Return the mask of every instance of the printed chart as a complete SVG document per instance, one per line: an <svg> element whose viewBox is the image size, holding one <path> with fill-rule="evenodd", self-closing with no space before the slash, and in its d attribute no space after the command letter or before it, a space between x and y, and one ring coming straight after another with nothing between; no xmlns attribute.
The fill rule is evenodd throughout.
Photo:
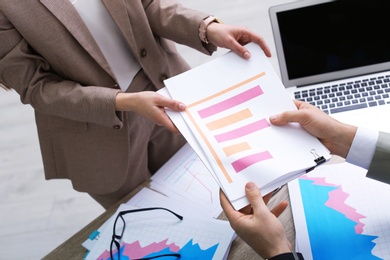
<svg viewBox="0 0 390 260"><path fill-rule="evenodd" d="M390 255L389 245L390 241L390 205L386 202L390 194L390 189L388 185L365 177L365 170L347 163L338 165L331 165L322 167L315 170L307 176L303 176L289 185L291 200L296 228L298 250L303 252L306 259L389 259Z"/></svg>
<svg viewBox="0 0 390 260"><path fill-rule="evenodd" d="M119 255L121 259L138 259L154 257L162 255L176 253L180 254L181 258L184 259L188 257L196 255L200 259L212 259L218 247L218 244L204 250L200 248L199 244L194 244L192 239L185 244L182 248L173 243L168 244L167 239L157 243L155 242L151 244L145 246L141 246L139 240L132 243L123 243L120 248ZM110 252L107 250L98 257L100 259L110 259ZM115 255L114 259L118 259L117 256L118 254L116 249L113 252Z"/></svg>
<svg viewBox="0 0 390 260"><path fill-rule="evenodd" d="M254 181L266 194L302 174L305 170L316 165L311 150L315 151L326 159L330 158L328 152L319 141L310 135L296 124L290 124L284 127L277 127L269 124L269 117L289 110L296 110L295 106L262 50L256 44L250 44L246 46L252 55L251 59L245 60L232 52L165 81L166 87L171 97L186 104L186 111L178 114L185 123L185 127L177 117L170 117L205 163L229 199L237 209L247 205L244 186L249 181Z"/></svg>
<svg viewBox="0 0 390 260"><path fill-rule="evenodd" d="M265 75L264 72L249 79L195 103L188 105L187 114L195 128L205 143L217 163L219 168L224 175L227 181L231 184L232 180L227 170L225 162L228 162L237 174L252 165L273 158L268 150L257 150L255 145L251 145L249 135L271 126L265 118L256 118L255 106L249 102L258 103L264 102L261 99L263 92L262 88L253 81ZM222 150L222 153L218 152L218 148ZM244 157L241 153L246 151ZM234 156L238 154L238 158Z"/></svg>
<svg viewBox="0 0 390 260"><path fill-rule="evenodd" d="M170 213L163 210L155 210L152 212L146 211L122 215L126 224L120 244L119 253L122 259L137 259L172 253L177 253L181 255L181 259L191 259L195 255L201 259L225 259L232 240L234 237L234 232L230 227L228 222L219 220L211 219L192 218L187 216L180 220ZM100 237L95 242L86 259L96 259L105 260L110 259L110 243L113 230L114 218L111 218L100 232ZM136 209L128 205L122 204L118 211ZM121 234L124 225L117 224L116 229L117 234ZM118 251L115 244L112 249L114 259L117 259Z"/></svg>
<svg viewBox="0 0 390 260"><path fill-rule="evenodd" d="M194 151L189 144L186 144L157 172L151 177L153 181L151 184L154 189L155 183L159 183L163 188L155 187L162 192L169 190L174 192L187 200L208 211L212 217L217 217L222 211L219 201L219 186L213 177Z"/></svg>

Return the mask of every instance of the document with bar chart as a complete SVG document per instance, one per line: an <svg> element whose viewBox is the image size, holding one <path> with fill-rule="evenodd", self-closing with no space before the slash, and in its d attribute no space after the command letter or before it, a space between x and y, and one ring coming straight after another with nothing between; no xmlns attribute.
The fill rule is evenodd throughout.
<svg viewBox="0 0 390 260"><path fill-rule="evenodd" d="M310 135L297 124L290 124L281 127L270 125L269 117L284 111L297 109L260 47L254 44L247 44L247 48L251 53L250 60L245 60L232 52L165 81L166 87L171 97L186 104L186 111L180 113L180 119L176 116L171 118L183 135L198 154L217 181L235 208L241 208L247 205L244 187L248 181L254 181L262 190L264 194L299 176L309 169L317 165L316 160L326 161L330 158L329 151L314 137Z"/></svg>

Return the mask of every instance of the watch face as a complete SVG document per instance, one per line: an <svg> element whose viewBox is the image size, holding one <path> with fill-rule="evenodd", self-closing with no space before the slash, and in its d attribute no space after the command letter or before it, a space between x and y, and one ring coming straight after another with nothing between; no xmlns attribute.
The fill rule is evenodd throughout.
<svg viewBox="0 0 390 260"><path fill-rule="evenodd" d="M224 23L218 18L216 16L214 21L221 24Z"/></svg>

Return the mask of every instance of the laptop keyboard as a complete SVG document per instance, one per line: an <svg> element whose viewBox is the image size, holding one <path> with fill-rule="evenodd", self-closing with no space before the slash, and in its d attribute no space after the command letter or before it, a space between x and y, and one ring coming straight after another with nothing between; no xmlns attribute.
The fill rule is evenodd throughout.
<svg viewBox="0 0 390 260"><path fill-rule="evenodd" d="M326 113L331 114L364 108L390 104L390 75L360 80L334 85L332 85L300 91L298 90L294 92L295 99L307 102L321 109Z"/></svg>

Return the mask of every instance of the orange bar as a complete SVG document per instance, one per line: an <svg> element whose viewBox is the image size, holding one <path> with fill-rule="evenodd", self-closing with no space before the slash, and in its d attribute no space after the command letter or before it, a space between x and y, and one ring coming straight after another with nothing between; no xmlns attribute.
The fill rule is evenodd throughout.
<svg viewBox="0 0 390 260"><path fill-rule="evenodd" d="M196 129L199 133L206 144L206 145L212 154L218 165L225 177L228 182L228 183L232 183L233 181L229 175L226 169L220 159L218 155L205 135L197 124L195 120L187 108L185 111L192 123L195 127Z"/></svg>
<svg viewBox="0 0 390 260"><path fill-rule="evenodd" d="M207 127L210 131L218 129L231 125L248 118L252 117L252 113L251 112L248 108L230 115L217 120L211 122L206 124Z"/></svg>
<svg viewBox="0 0 390 260"><path fill-rule="evenodd" d="M248 150L252 149L251 148L247 142L243 142L245 143L241 143L233 145L223 148L224 153L228 156L230 156L237 153Z"/></svg>

